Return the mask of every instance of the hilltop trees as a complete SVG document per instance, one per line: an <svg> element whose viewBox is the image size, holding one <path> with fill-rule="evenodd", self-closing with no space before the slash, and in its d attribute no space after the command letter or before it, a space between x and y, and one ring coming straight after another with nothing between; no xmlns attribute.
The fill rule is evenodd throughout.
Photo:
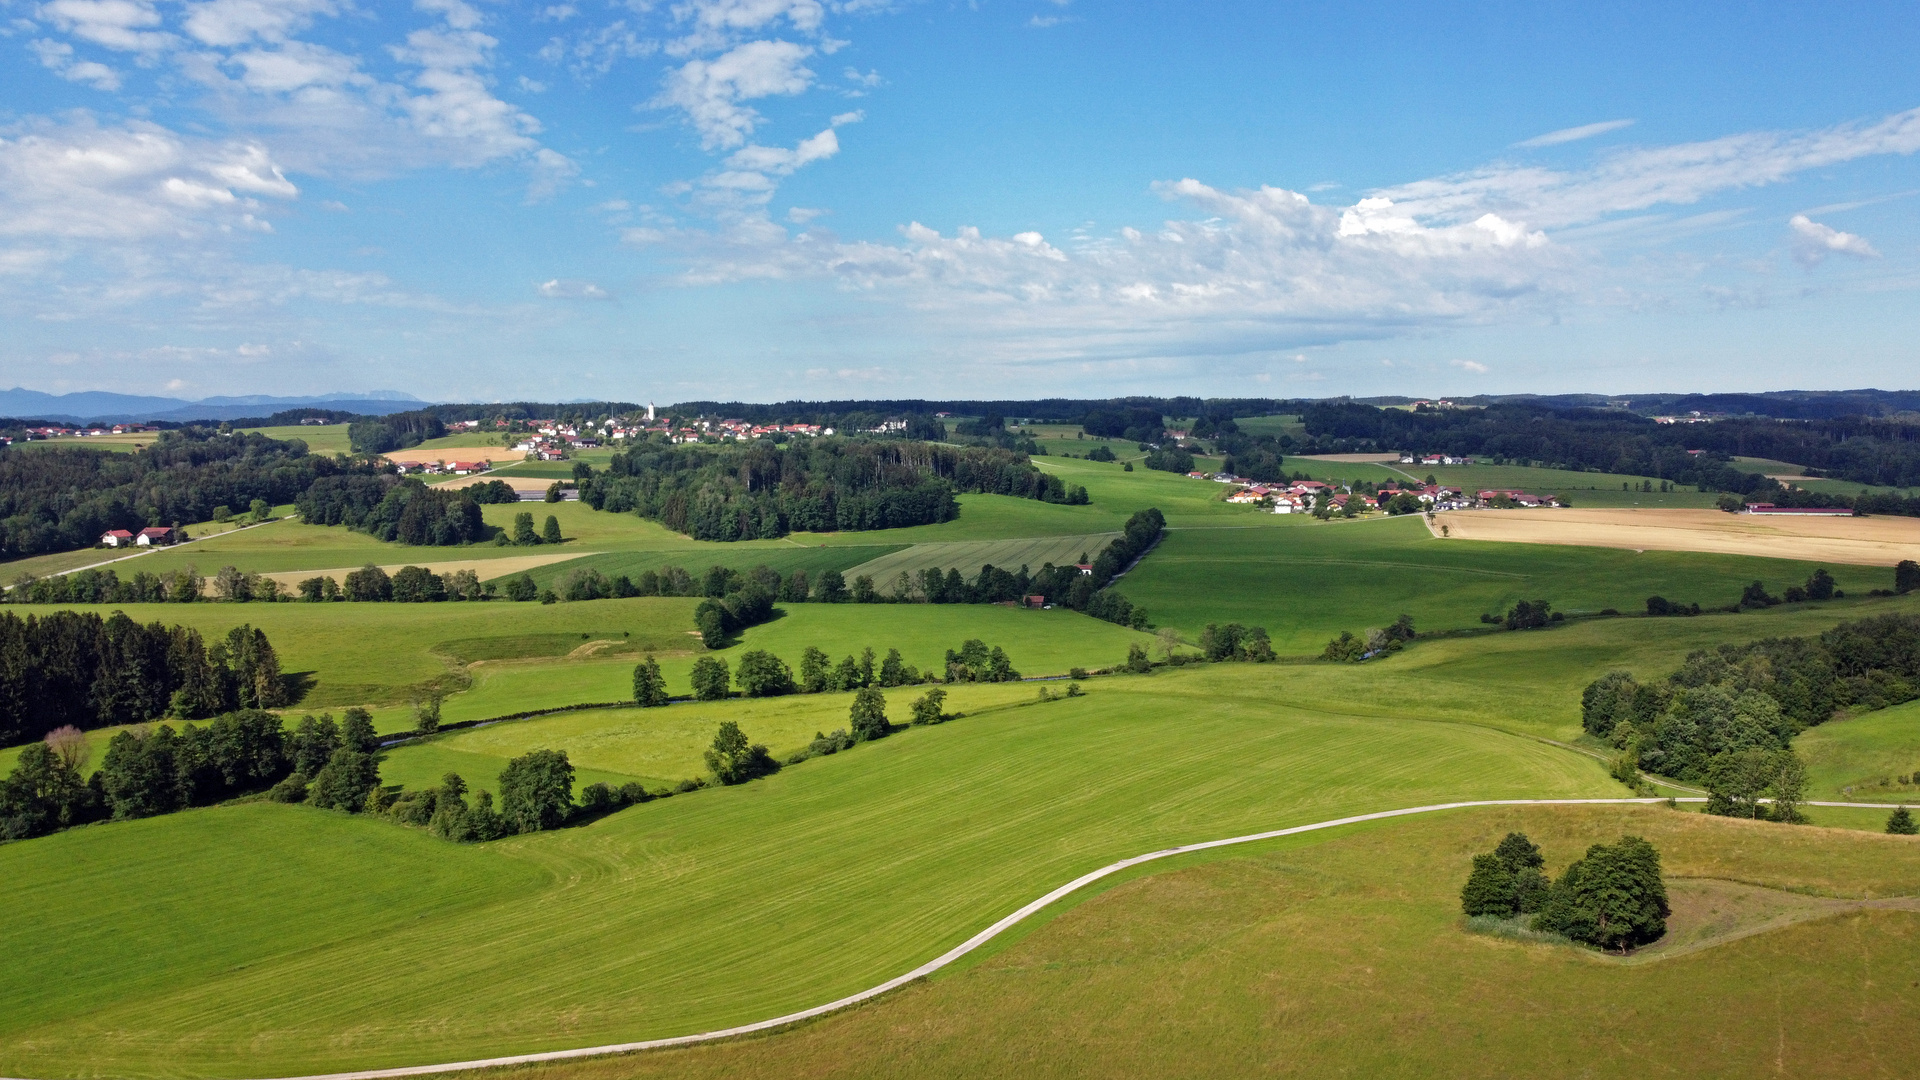
<svg viewBox="0 0 1920 1080"><path fill-rule="evenodd" d="M1542 871L1544 859L1538 848L1522 833L1509 833L1492 854L1476 855L1461 895L1463 912L1470 917L1509 918L1532 914L1531 927L1603 949L1623 951L1656 940L1665 933L1665 919L1670 913L1658 852L1642 838L1628 835L1612 845L1594 844L1550 884Z"/></svg>

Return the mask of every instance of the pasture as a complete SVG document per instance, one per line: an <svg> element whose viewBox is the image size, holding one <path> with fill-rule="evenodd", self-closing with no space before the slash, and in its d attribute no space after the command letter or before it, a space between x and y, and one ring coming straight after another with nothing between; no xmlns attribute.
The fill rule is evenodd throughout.
<svg viewBox="0 0 1920 1080"><path fill-rule="evenodd" d="M587 826L459 850L389 823L257 802L99 826L0 848L0 905L44 914L2 924L0 1070L12 1075L279 1075L514 1052L699 1030L798 1008L869 985L938 953L1049 886L1119 857L1173 843L1460 796L1608 795L1618 790L1597 761L1481 727L1368 720L1282 706L1236 671L1200 669L1095 683L1087 697L991 711L804 763L767 780L644 804ZM486 879L466 888L403 864L443 860ZM111 967L99 967L102 926L127 927ZM402 987L475 987L474 992L399 993ZM380 904L381 919L356 918L367 902ZM396 992L367 992L388 977Z"/></svg>
<svg viewBox="0 0 1920 1080"><path fill-rule="evenodd" d="M1886 802L1913 801L1920 806L1920 779L1913 775L1920 770L1920 702L1911 702L1856 717L1828 722L1798 736L1794 745L1808 765L1811 792L1820 799Z"/></svg>
<svg viewBox="0 0 1920 1080"><path fill-rule="evenodd" d="M1711 607L1735 602L1746 584L1760 578L1777 595L1789 584L1801 584L1819 565L1826 565L1844 590L1856 596L1891 583L1891 561L1875 567L1696 553L1434 539L1418 516L1324 523L1288 516L1268 515L1279 527L1260 529L1173 528L1155 551L1116 586L1136 604L1146 606L1155 625L1172 625L1191 640L1206 622L1234 622L1266 626L1282 654L1316 653L1337 632L1384 625L1404 611L1423 631L1476 628L1481 613L1503 613L1517 600L1547 599L1563 612L1642 611L1649 595ZM1545 518L1575 511L1521 511ZM1493 517L1485 512L1441 517Z"/></svg>
<svg viewBox="0 0 1920 1080"><path fill-rule="evenodd" d="M1920 842L1716 819L1652 808L1527 807L1467 810L1183 859L1180 868L1122 880L1074 902L980 959L868 1005L782 1033L694 1048L531 1068L536 1080L594 1080L749 1076L986 1078L1288 1075L1458 1077L1572 1075L1597 1078L1893 1075L1920 1050L1911 1019L1920 1009L1920 988L1886 974L1920 965L1920 914L1856 899L1920 892ZM1689 950L1625 962L1562 946L1525 944L1465 932L1458 911L1458 888L1472 854L1487 850L1508 830L1522 830L1542 845L1554 873L1591 843L1643 834L1661 850L1674 909L1669 934Z"/></svg>
<svg viewBox="0 0 1920 1080"><path fill-rule="evenodd" d="M958 568L969 578L985 565L1011 570L1026 566L1036 573L1045 565L1065 566L1094 558L1120 534L1110 532L1076 536L1071 535L1001 540L916 544L869 560L847 570L848 579L861 575L869 576L884 592L901 572L915 575L924 568Z"/></svg>
<svg viewBox="0 0 1920 1080"><path fill-rule="evenodd" d="M240 429L247 432L255 432L277 440L299 439L307 445L310 452L327 455L351 453L348 423L322 425L292 425Z"/></svg>

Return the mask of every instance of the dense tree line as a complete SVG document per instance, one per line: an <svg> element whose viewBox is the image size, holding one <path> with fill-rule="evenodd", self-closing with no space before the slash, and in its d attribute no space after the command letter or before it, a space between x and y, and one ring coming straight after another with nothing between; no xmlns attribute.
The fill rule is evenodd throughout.
<svg viewBox="0 0 1920 1080"><path fill-rule="evenodd" d="M108 818L119 820L147 817L215 803L242 794L271 790L277 801L307 800L357 811L379 779L372 757L379 744L365 710L349 709L342 728L330 717L304 719L296 732L287 733L279 716L260 709L244 709L220 715L204 725L186 724L178 731L166 723L147 730L122 730L110 739L99 769L83 781L81 775L92 754L87 736L74 727L61 727L22 751L17 766L0 787L0 837L19 839Z"/></svg>
<svg viewBox="0 0 1920 1080"><path fill-rule="evenodd" d="M353 420L348 430L351 449L358 455L376 455L416 446L427 440L444 437L446 430L437 410L431 408Z"/></svg>
<svg viewBox="0 0 1920 1080"><path fill-rule="evenodd" d="M1821 475L1864 484L1903 487L1920 485L1920 426L1896 420L1861 417L1791 421L1768 419L1727 419L1705 424L1661 425L1648 418L1617 410L1559 410L1519 403L1494 404L1485 408L1420 411L1376 408L1351 402L1325 401L1308 404L1302 414L1308 438L1298 453L1405 451L1467 455L1485 459L1534 462L1553 467L1643 475L1712 490L1765 495L1777 502L1786 497L1777 484L1762 475L1733 467L1729 460L1738 455L1788 461L1815 469Z"/></svg>
<svg viewBox="0 0 1920 1080"><path fill-rule="evenodd" d="M1557 879L1550 881L1543 872L1544 856L1523 833L1509 833L1492 853L1474 856L1471 871L1462 891L1462 911L1471 918L1511 919L1529 915L1530 928L1601 948L1623 952L1663 937L1670 911L1658 852L1642 838L1625 835L1614 845L1594 844Z"/></svg>
<svg viewBox="0 0 1920 1080"><path fill-rule="evenodd" d="M241 624L207 645L197 629L154 623L142 626L118 611L104 620L98 614L61 611L22 619L10 612L0 613L0 745L17 745L67 725L81 730L147 721L162 716L191 720L237 709L272 708L287 703L287 691L276 654L263 631Z"/></svg>
<svg viewBox="0 0 1920 1080"><path fill-rule="evenodd" d="M1087 501L1084 488L1068 489L1059 478L1036 469L1025 455L992 448L957 448L905 441L871 441L827 438L790 443L784 449L767 443L677 447L652 442L614 456L607 470L581 481L581 499L600 511L637 513L697 539L725 541L782 536L791 531L858 531L943 522L958 516L957 493L984 492L1062 503Z"/></svg>
<svg viewBox="0 0 1920 1080"><path fill-rule="evenodd" d="M0 555L15 557L94 546L108 530L162 527L213 519L217 507L249 507L257 498L273 505L292 502L317 479L342 470L333 459L312 455L301 440L274 440L258 434L225 434L196 426L159 433L154 442L136 453L117 453L82 447L0 447Z"/></svg>
<svg viewBox="0 0 1920 1080"><path fill-rule="evenodd" d="M479 502L517 501L517 497L503 500L494 485L512 495L512 489L498 481L463 489L431 488L416 478L381 473L332 476L317 481L296 499L296 507L307 524L341 525L370 534L383 541L432 546L455 546L495 538L498 531L484 524Z"/></svg>
<svg viewBox="0 0 1920 1080"><path fill-rule="evenodd" d="M1850 710L1872 710L1920 697L1920 616L1892 614L1841 624L1815 638L1776 638L1691 652L1677 671L1661 681L1642 683L1627 671L1612 671L1588 685L1581 700L1585 730L1620 747L1640 769L1719 789L1728 799L1716 809L1756 817L1759 798L1774 797L1797 803L1802 776L1796 763L1780 756L1798 732Z"/></svg>

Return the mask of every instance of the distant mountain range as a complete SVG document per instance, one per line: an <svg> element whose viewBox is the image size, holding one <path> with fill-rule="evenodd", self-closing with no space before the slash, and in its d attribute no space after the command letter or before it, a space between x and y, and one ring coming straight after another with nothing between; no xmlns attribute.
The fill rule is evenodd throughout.
<svg viewBox="0 0 1920 1080"><path fill-rule="evenodd" d="M129 395L95 391L57 395L17 388L0 391L0 416L74 423L213 420L220 421L267 415L290 408L312 407L379 416L429 404L411 395L393 391L374 391L293 397L262 395L218 396L195 400Z"/></svg>

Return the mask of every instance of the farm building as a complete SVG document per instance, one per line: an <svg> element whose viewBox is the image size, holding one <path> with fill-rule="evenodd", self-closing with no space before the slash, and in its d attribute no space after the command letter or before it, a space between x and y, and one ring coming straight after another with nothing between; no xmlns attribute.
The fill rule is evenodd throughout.
<svg viewBox="0 0 1920 1080"><path fill-rule="evenodd" d="M116 529L105 532L101 537L99 543L107 547L119 547L132 545L134 541L134 535L131 531L123 529Z"/></svg>

